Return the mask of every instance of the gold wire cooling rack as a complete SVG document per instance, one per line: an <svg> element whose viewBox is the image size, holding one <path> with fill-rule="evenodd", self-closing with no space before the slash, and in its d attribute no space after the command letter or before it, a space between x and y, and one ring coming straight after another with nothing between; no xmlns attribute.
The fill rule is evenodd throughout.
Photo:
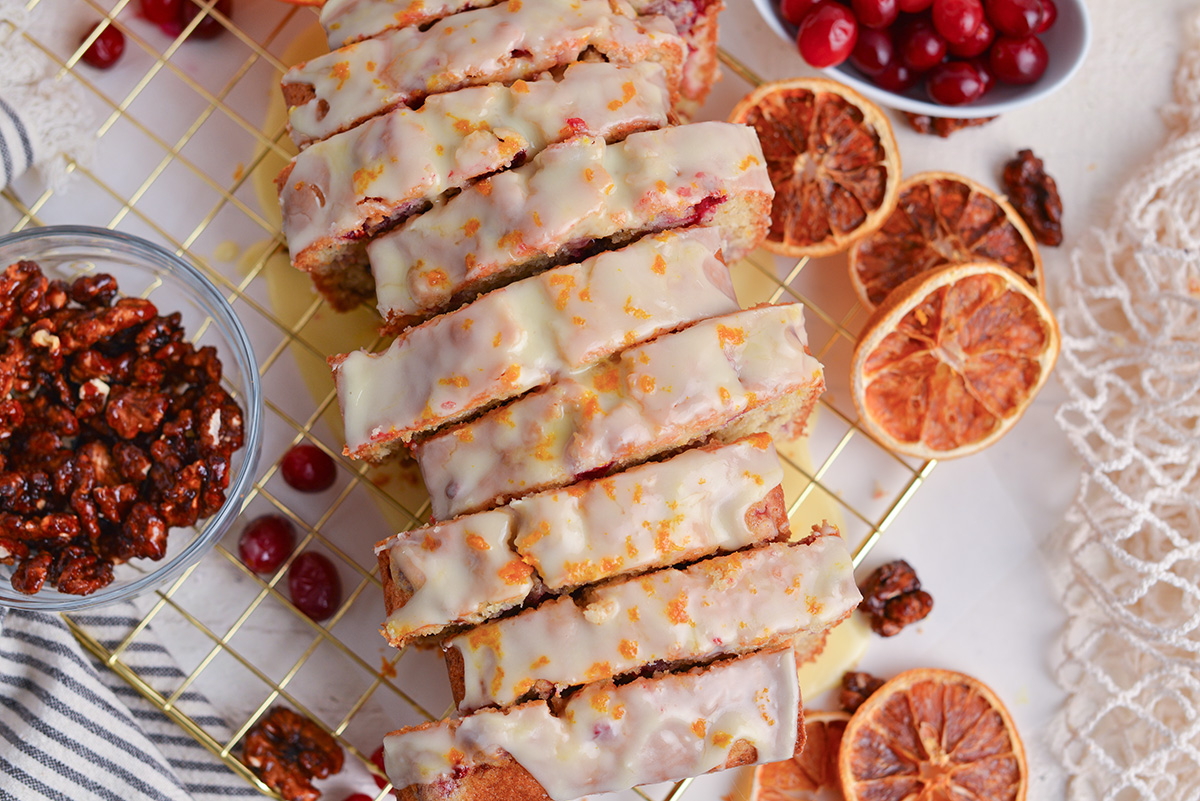
<svg viewBox="0 0 1200 801"><path fill-rule="evenodd" d="M270 512L288 517L302 536L295 553L314 548L335 559L346 593L337 614L319 625L295 610L278 586L288 565L267 580L248 572L235 555L238 526L195 568L148 600L120 643L102 642L89 632L85 615L68 615L66 620L82 643L179 726L265 794L273 795L237 758L243 734L278 700L296 708L327 728L363 766L384 733L398 726L437 717L450 707L440 662L429 651L389 649L375 631L383 614L372 544L394 530L419 524L427 514L427 500L415 477L401 468L371 469L341 458L340 420L324 358L328 353L373 344L371 314L333 315L289 266L269 183L290 154L276 90L285 65L298 60L292 49L317 27L311 10L269 0L235 0L231 19L199 0L199 17L174 39L137 16L136 0L27 0L34 17L48 17L21 34L60 68L60 80L81 86L97 119L92 165L71 164L72 181L58 192L27 176L3 192L10 230L61 223L97 225L145 236L192 258L220 288L250 332L262 374L266 406L263 457L242 518ZM761 254L735 266L735 282L744 303L790 299L806 304L811 348L826 366L829 385L803 450L784 453L793 526L806 531L817 514L839 518L858 565L932 471L934 462L914 463L886 451L858 429L845 377L863 309L821 263L781 266ZM339 459L339 482L318 496L299 496L278 478L278 459L289 446L303 440L314 443ZM103 72L80 63L90 25L102 20L125 33L128 49L116 68ZM151 632L151 622L181 665L183 678L140 673L125 660ZM726 90L744 91L759 78L725 52ZM189 712L190 691L202 691L227 715L227 726ZM197 41L188 34L209 14L227 30L213 41ZM685 781L664 789L663 801L678 799L690 783Z"/></svg>

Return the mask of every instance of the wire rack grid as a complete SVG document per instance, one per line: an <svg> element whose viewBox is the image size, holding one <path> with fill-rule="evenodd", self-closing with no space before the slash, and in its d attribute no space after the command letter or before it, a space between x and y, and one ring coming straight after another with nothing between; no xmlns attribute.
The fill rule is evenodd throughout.
<svg viewBox="0 0 1200 801"><path fill-rule="evenodd" d="M332 618L316 624L292 607L284 586L288 562L269 578L252 574L235 555L239 524L214 551L175 583L141 601L125 637L101 642L89 629L86 614L67 615L68 625L85 646L172 720L265 794L273 795L238 758L242 736L274 703L287 703L331 731L365 771L372 771L368 756L387 730L443 715L451 703L439 659L431 651L390 649L375 631L383 614L372 544L395 530L419 525L428 515L427 499L410 467L370 468L341 458L340 418L324 358L331 353L376 344L372 313L333 314L289 265L270 183L290 155L277 88L279 77L317 26L311 10L269 0L236 0L230 17L213 8L216 0L194 0L199 14L178 36L169 36L138 15L138 0L28 0L34 24L19 34L59 67L59 79L86 95L86 113L95 115L95 156L88 165L72 162L70 183L55 191L28 175L4 190L0 224L12 231L57 222L98 225L147 237L195 261L217 285L251 333L265 392L264 453L241 519L269 513L285 516L301 534L294 554L316 549L334 560L346 592ZM761 253L733 267L742 302L796 300L807 306L810 344L825 366L829 385L804 446L783 452L792 525L802 532L824 515L839 518L858 565L934 468L934 462L917 463L889 453L858 429L845 376L863 311L826 261L784 266ZM333 490L302 496L280 481L278 459L292 444L313 442L338 460L339 478ZM141 641L159 636L179 662L183 678L142 674L125 659ZM100 71L80 62L81 54L107 24L125 34L128 49L114 70ZM721 54L729 72L724 91L744 92L759 79L728 53ZM216 701L227 721L224 725L191 713L189 703L197 691ZM687 782L631 792L642 798L677 799L691 784ZM215 39L202 41L190 35L209 16L225 29Z"/></svg>

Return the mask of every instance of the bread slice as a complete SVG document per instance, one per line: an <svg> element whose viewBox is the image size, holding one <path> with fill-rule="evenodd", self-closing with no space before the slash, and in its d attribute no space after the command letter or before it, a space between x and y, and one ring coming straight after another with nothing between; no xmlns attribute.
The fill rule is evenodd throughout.
<svg viewBox="0 0 1200 801"><path fill-rule="evenodd" d="M558 597L513 616L491 621L446 640L443 645L453 693L459 711L510 705L531 696L546 697L576 685L635 674L649 665L687 665L707 662L714 658L792 642L794 635L820 638L853 610L862 598L854 581L852 559L840 535L818 533L797 543L774 543L702 560L684 568L666 568L637 577L618 579L582 590L579 597Z"/></svg>
<svg viewBox="0 0 1200 801"><path fill-rule="evenodd" d="M669 18L688 47L682 73L681 95L678 107L682 120L691 119L704 101L718 74L717 52L718 14L724 7L723 0L629 0L638 16L659 15ZM423 26L460 12L494 5L500 0L327 0L321 9L320 20L327 34L330 48L335 49L396 29L413 26Z"/></svg>
<svg viewBox="0 0 1200 801"><path fill-rule="evenodd" d="M671 120L671 104L666 73L660 65L647 61L628 66L598 62L574 63L562 71L509 85L491 84L432 96L417 111L403 107L306 148L286 166L277 179L283 226L294 267L310 273L317 287L336 309L343 311L375 296L365 250L369 238L396 226L451 191L459 190L471 181L519 163L552 144L583 132L615 143L635 131L661 127Z"/></svg>
<svg viewBox="0 0 1200 801"><path fill-rule="evenodd" d="M290 108L289 125L294 142L302 148L401 105L417 106L426 96L471 86L522 79L581 60L600 60L628 64L649 60L663 65L675 103L686 47L668 19L655 16L638 18L626 0L506 0L498 5L469 11L434 23L427 28L406 27L341 48L291 68L282 79L283 96Z"/></svg>
<svg viewBox="0 0 1200 801"><path fill-rule="evenodd" d="M377 461L418 437L596 363L623 348L685 326L697 320L738 310L727 268L720 258L721 234L713 228L693 228L649 236L622 249L603 253L577 264L559 267L484 295L471 304L407 330L382 353L360 351L330 358L344 421L347 455Z"/></svg>
<svg viewBox="0 0 1200 801"><path fill-rule="evenodd" d="M611 472L700 441L716 433L726 442L756 431L800 433L824 385L823 368L808 352L801 305L762 306L712 319L630 349L581 373L571 375L469 422L458 424L414 445L414 453L431 498L434 519L442 519L499 505L513 498Z"/></svg>
<svg viewBox="0 0 1200 801"><path fill-rule="evenodd" d="M785 648L758 652L679 673L662 673L618 686L608 681L588 685L570 696L556 715L545 701L532 702L505 710L481 710L470 716L426 724L388 734L383 741L385 768L401 799L412 801L455 801L555 799L559 801L651 783L676 780L730 767L788 759L804 747L803 711L793 652Z"/></svg>
<svg viewBox="0 0 1200 801"><path fill-rule="evenodd" d="M557 594L587 583L690 561L719 552L728 552L766 541L785 541L790 535L781 484L783 473L770 438L761 434L727 445L716 445L684 452L669 460L645 465L611 477L578 483L567 489L530 496L506 507L396 534L376 544L387 614L381 633L398 648L452 628L479 623L521 605L546 589Z"/></svg>
<svg viewBox="0 0 1200 801"><path fill-rule="evenodd" d="M524 166L476 183L449 201L372 242L368 247L380 312L389 330L396 330L468 301L479 293L591 252L622 244L644 233L699 224L722 231L726 259L732 263L758 244L768 228L773 191L754 129L721 122L706 122L632 134L622 142L610 145L586 135L549 147Z"/></svg>

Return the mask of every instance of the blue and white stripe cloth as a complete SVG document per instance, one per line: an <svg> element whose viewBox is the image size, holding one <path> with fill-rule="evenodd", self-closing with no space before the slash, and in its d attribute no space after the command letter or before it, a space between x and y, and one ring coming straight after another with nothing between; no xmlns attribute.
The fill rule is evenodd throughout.
<svg viewBox="0 0 1200 801"><path fill-rule="evenodd" d="M34 141L28 126L11 104L0 97L0 187L6 186L14 179L22 174L34 164Z"/></svg>
<svg viewBox="0 0 1200 801"><path fill-rule="evenodd" d="M261 797L259 793L106 667L95 660L75 639L60 616L0 608L0 801L83 801L88 798L103 801L213 801L220 799ZM122 654L122 660L141 675L179 684L184 676L163 646L145 631ZM135 608L126 603L73 618L108 647L119 643L139 622ZM193 719L210 731L225 731L224 722L204 697L189 689L179 699Z"/></svg>

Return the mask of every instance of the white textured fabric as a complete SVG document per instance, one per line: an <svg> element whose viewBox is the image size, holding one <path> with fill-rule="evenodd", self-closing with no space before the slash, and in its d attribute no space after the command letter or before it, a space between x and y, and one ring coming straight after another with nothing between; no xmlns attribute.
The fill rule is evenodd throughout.
<svg viewBox="0 0 1200 801"><path fill-rule="evenodd" d="M57 66L22 35L29 25L38 25L20 0L0 0L0 189L35 165L52 188L62 188L72 160L85 164L89 161L94 142L95 123L81 86L73 77L59 75ZM53 22L62 25L70 20L61 19Z"/></svg>
<svg viewBox="0 0 1200 801"><path fill-rule="evenodd" d="M1114 217L1106 229L1091 233L1073 253L1059 316L1063 337L1059 374L1070 396L1057 418L1087 465L1061 541L1062 592L1069 619L1056 662L1057 678L1068 694L1053 741L1070 776L1069 799L1181 801L1200 798L1200 17L1196 17L1176 80L1176 103L1166 111L1170 138L1149 164L1117 197Z"/></svg>

